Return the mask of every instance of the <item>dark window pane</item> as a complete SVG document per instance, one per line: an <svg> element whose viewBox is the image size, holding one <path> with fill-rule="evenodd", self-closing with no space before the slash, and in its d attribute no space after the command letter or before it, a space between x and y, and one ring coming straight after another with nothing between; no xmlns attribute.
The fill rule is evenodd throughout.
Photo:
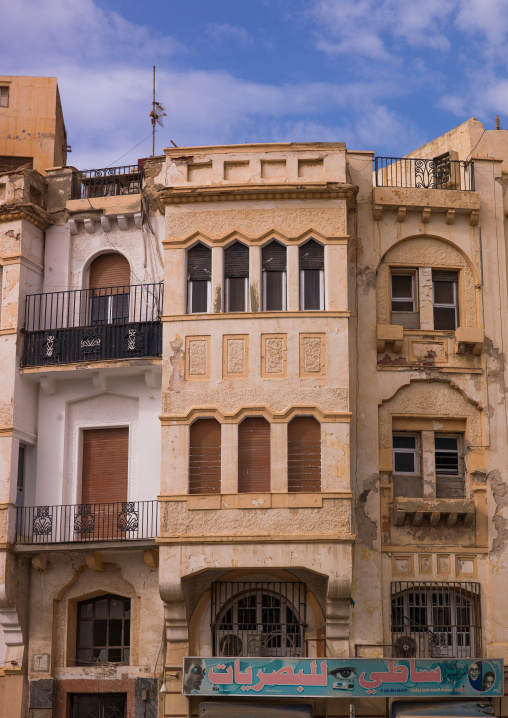
<svg viewBox="0 0 508 718"><path fill-rule="evenodd" d="M394 452L394 471L400 473L415 473L415 455L411 453L400 453Z"/></svg>
<svg viewBox="0 0 508 718"><path fill-rule="evenodd" d="M130 657L130 650L129 648L125 648L123 651L123 662L128 663L129 663Z"/></svg>
<svg viewBox="0 0 508 718"><path fill-rule="evenodd" d="M392 312L414 312L414 305L413 301L392 300Z"/></svg>
<svg viewBox="0 0 508 718"><path fill-rule="evenodd" d="M392 274L392 298L397 299L397 298L412 299L413 293L413 275L404 275Z"/></svg>
<svg viewBox="0 0 508 718"><path fill-rule="evenodd" d="M303 310L320 310L320 280L321 270L303 270L303 288L304 292L303 301Z"/></svg>
<svg viewBox="0 0 508 718"><path fill-rule="evenodd" d="M108 297L104 295L102 296L92 296L91 303L91 324L103 324L107 323L108 309Z"/></svg>
<svg viewBox="0 0 508 718"><path fill-rule="evenodd" d="M264 309L274 311L283 310L284 306L283 302L284 272L270 272L264 272L265 291L264 289L265 303Z"/></svg>
<svg viewBox="0 0 508 718"><path fill-rule="evenodd" d="M456 329L456 309L452 307L450 308L438 307L434 307L434 329L451 330Z"/></svg>
<svg viewBox="0 0 508 718"><path fill-rule="evenodd" d="M124 616L124 600L111 599L110 604L110 617L121 618Z"/></svg>
<svg viewBox="0 0 508 718"><path fill-rule="evenodd" d="M109 616L109 603L108 599L103 599L95 602L95 617L105 618Z"/></svg>
<svg viewBox="0 0 508 718"><path fill-rule="evenodd" d="M393 447L395 448L416 449L416 436L411 436L393 435Z"/></svg>
<svg viewBox="0 0 508 718"><path fill-rule="evenodd" d="M455 437L435 437L435 450L443 450L458 451L458 439Z"/></svg>
<svg viewBox="0 0 508 718"><path fill-rule="evenodd" d="M120 648L113 648L108 650L108 659L106 659L110 662L121 662L122 660L122 649Z"/></svg>
<svg viewBox="0 0 508 718"><path fill-rule="evenodd" d="M107 645L107 626L108 622L105 620L94 620L93 636L93 640L94 646L103 646Z"/></svg>
<svg viewBox="0 0 508 718"><path fill-rule="evenodd" d="M123 644L126 646L130 646L130 620L126 620L125 622L124 620L124 639Z"/></svg>
<svg viewBox="0 0 508 718"><path fill-rule="evenodd" d="M208 281L193 281L191 284L191 309L192 313L207 313L208 295Z"/></svg>
<svg viewBox="0 0 508 718"><path fill-rule="evenodd" d="M434 304L455 304L455 296L454 289L456 285L455 282L447 281L434 281Z"/></svg>
<svg viewBox="0 0 508 718"><path fill-rule="evenodd" d="M78 662L90 662L92 658L92 651L89 649L80 649L78 652L77 656Z"/></svg>
<svg viewBox="0 0 508 718"><path fill-rule="evenodd" d="M129 293L122 293L111 297L112 303L112 320L117 323L129 321Z"/></svg>
<svg viewBox="0 0 508 718"><path fill-rule="evenodd" d="M245 278L241 277L232 277L228 279L228 310L232 312L235 311L246 311L246 289L247 283Z"/></svg>
<svg viewBox="0 0 508 718"><path fill-rule="evenodd" d="M122 621L118 619L111 619L109 622L109 636L108 645L113 646L118 646L122 645Z"/></svg>
<svg viewBox="0 0 508 718"><path fill-rule="evenodd" d="M92 621L88 620L84 620L80 622L79 633L79 647L85 648L86 647L92 647Z"/></svg>
<svg viewBox="0 0 508 718"><path fill-rule="evenodd" d="M106 648L97 648L93 650L93 658L94 662L104 662L108 660L107 655L108 655L107 650Z"/></svg>
<svg viewBox="0 0 508 718"><path fill-rule="evenodd" d="M84 618L87 617L91 618L93 615L93 604L88 602L87 603L83 603L80 605L80 609L79 613L80 617Z"/></svg>

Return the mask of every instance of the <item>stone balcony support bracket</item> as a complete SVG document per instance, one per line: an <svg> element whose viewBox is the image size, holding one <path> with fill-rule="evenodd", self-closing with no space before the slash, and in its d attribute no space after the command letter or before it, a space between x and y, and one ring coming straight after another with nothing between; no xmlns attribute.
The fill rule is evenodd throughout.
<svg viewBox="0 0 508 718"><path fill-rule="evenodd" d="M453 527L461 523L465 527L472 526L475 515L475 505L473 500L461 499L427 499L396 497L393 504L393 514L392 518L394 526L402 526L408 516L413 526L421 526L426 516L430 527L435 527L439 525L442 517L445 517L447 527Z"/></svg>
<svg viewBox="0 0 508 718"><path fill-rule="evenodd" d="M455 350L457 354L462 354L471 353L478 356L482 353L484 342L484 331L482 328L466 327L457 327L455 334Z"/></svg>
<svg viewBox="0 0 508 718"><path fill-rule="evenodd" d="M470 226L477 226L479 219L480 201L478 192L470 191L446 189L434 189L399 187L375 187L373 193L373 221L381 221L384 211L389 210L396 212L397 222L404 222L407 218L407 213L413 211L419 212L422 224L426 224L438 214L443 215L447 225L452 225L460 213L468 216Z"/></svg>
<svg viewBox="0 0 508 718"><path fill-rule="evenodd" d="M377 325L377 349L378 353L385 351L386 345L390 343L393 353L400 353L403 345L403 327L399 325L390 325Z"/></svg>

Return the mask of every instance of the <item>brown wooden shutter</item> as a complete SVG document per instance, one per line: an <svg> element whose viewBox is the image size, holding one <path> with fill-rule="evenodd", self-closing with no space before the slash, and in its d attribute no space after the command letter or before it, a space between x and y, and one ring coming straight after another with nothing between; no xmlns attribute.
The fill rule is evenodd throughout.
<svg viewBox="0 0 508 718"><path fill-rule="evenodd" d="M126 258L117 253L107 253L99 256L91 262L89 274L89 287L93 289L97 288L114 287L125 287L130 285L130 267Z"/></svg>
<svg viewBox="0 0 508 718"><path fill-rule="evenodd" d="M220 493L221 485L221 424L214 419L200 419L193 423L190 428L189 477L189 494L211 494Z"/></svg>
<svg viewBox="0 0 508 718"><path fill-rule="evenodd" d="M315 492L321 490L321 434L319 422L312 417L297 417L290 422L288 426L288 492Z"/></svg>
<svg viewBox="0 0 508 718"><path fill-rule="evenodd" d="M197 244L188 251L187 258L187 263L188 279L193 281L208 280L211 278L211 260L212 256L211 249L202 244Z"/></svg>
<svg viewBox="0 0 508 718"><path fill-rule="evenodd" d="M238 277L239 278L245 278L249 276L249 248L239 242L236 242L226 249L224 254L225 268L224 275L228 278Z"/></svg>
<svg viewBox="0 0 508 718"><path fill-rule="evenodd" d="M239 493L248 492L270 492L270 424L263 418L246 418L238 427L238 489Z"/></svg>
<svg viewBox="0 0 508 718"><path fill-rule="evenodd" d="M262 269L265 271L285 271L287 263L286 252L286 247L278 242L273 240L271 243L262 248Z"/></svg>
<svg viewBox="0 0 508 718"><path fill-rule="evenodd" d="M111 429L92 429L83 431L82 492L81 503L86 504L120 502L127 501L128 477L128 452L129 428L113 428Z"/></svg>
<svg viewBox="0 0 508 718"><path fill-rule="evenodd" d="M316 269L320 270L324 269L324 247L316 242L314 239L299 247L299 267L301 270L308 269Z"/></svg>

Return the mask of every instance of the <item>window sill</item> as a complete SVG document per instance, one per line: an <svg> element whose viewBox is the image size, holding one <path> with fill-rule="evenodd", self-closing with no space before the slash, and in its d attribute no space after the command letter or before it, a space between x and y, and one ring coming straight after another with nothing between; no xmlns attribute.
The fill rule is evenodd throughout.
<svg viewBox="0 0 508 718"><path fill-rule="evenodd" d="M465 527L472 526L475 513L474 501L469 499L456 499L414 498L395 497L393 505L393 523L397 526L402 526L407 516L412 516L412 526L422 525L424 517L428 517L428 522L431 527L435 527L439 525L442 517L446 517L446 526L455 527L460 522Z"/></svg>

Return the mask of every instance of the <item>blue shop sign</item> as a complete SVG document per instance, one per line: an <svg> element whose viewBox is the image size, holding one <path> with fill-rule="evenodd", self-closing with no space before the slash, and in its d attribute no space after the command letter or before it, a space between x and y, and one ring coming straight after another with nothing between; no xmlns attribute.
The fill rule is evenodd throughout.
<svg viewBox="0 0 508 718"><path fill-rule="evenodd" d="M503 695L503 659L476 660L466 659L383 659L278 658L220 657L215 658L185 657L183 667L183 695L220 696L228 695L237 696L334 697L434 697L490 697Z"/></svg>

